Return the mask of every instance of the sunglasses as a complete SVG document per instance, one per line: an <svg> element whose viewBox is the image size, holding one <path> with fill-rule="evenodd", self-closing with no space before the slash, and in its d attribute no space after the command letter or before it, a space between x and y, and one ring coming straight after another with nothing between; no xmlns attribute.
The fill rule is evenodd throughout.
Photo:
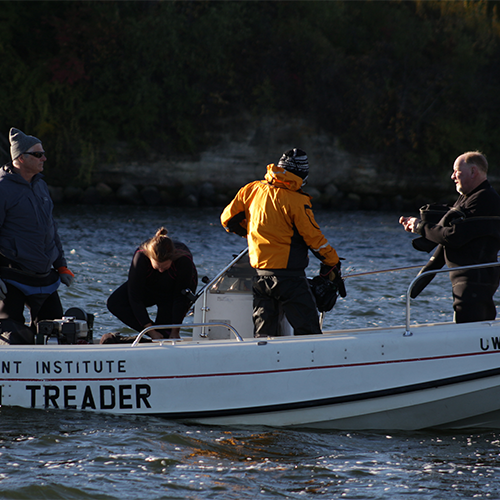
<svg viewBox="0 0 500 500"><path fill-rule="evenodd" d="M46 155L44 151L42 152L26 152L22 154L26 154L31 155L39 159Z"/></svg>

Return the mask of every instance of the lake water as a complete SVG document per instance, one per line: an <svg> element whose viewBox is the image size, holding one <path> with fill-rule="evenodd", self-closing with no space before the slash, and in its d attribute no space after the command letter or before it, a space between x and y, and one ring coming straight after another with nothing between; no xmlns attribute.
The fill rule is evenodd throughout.
<svg viewBox="0 0 500 500"><path fill-rule="evenodd" d="M416 432L345 432L186 425L154 418L0 408L0 499L8 499L296 499L443 499L500 498L499 464L500 434L493 432L474 433ZM192 250L200 276L212 277L245 247L245 239L227 233L219 226L219 209L195 209L59 206L55 212L70 268L77 274L72 288L61 287L63 307L79 306L95 315L94 337L113 331L130 332L106 310L106 300L110 293L125 280L134 249L164 224L172 237L186 243ZM398 223L399 213L385 213L317 211L315 215L324 232L343 259L344 276L371 271L425 264L428 256L412 249L410 236ZM418 270L346 278L347 294L325 317L325 328L359 327L404 324L406 288ZM412 320L420 322L452 320L450 285L446 274L438 276L412 305ZM311 256L310 276L317 272L319 262Z"/></svg>

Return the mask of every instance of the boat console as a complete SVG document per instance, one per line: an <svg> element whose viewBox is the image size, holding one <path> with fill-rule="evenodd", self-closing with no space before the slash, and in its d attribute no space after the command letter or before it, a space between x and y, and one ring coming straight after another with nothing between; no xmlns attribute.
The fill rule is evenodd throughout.
<svg viewBox="0 0 500 500"><path fill-rule="evenodd" d="M244 338L254 339L252 314L253 308L252 279L257 272L250 266L247 247L238 256L211 281L206 285L194 307L194 323L224 323L232 326ZM193 341L202 340L214 340L235 338L227 327L215 326L202 326L193 328ZM280 336L293 335L293 329L283 315L280 326L281 330Z"/></svg>

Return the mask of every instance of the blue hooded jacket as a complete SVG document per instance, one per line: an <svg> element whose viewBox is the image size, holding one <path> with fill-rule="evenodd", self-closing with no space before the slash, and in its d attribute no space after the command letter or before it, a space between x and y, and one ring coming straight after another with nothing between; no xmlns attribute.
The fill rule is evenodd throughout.
<svg viewBox="0 0 500 500"><path fill-rule="evenodd" d="M7 165L0 169L0 254L16 264L24 271L42 274L47 273L52 269L67 265L53 216L53 205L47 185L43 179L43 174L36 174L29 183Z"/></svg>

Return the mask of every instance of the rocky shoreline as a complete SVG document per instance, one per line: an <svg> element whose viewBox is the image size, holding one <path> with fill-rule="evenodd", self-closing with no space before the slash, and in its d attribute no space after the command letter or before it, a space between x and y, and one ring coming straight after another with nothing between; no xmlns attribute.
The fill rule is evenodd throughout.
<svg viewBox="0 0 500 500"><path fill-rule="evenodd" d="M149 185L143 186L125 182L114 189L105 183L101 182L85 189L72 187L61 187L49 186L50 193L55 204L110 205L161 206L202 207L224 207L229 203L236 193L237 189L217 189L211 182L205 182L198 186L179 186L175 189ZM350 210L384 211L403 210L418 211L418 207L436 200L426 200L422 195L411 198L405 198L401 195L387 196L373 194L361 195L354 192L341 192L334 184L330 184L322 191L312 186L306 186L304 191L311 195L314 208ZM449 198L440 198L440 202L452 202L454 198L452 194Z"/></svg>
<svg viewBox="0 0 500 500"><path fill-rule="evenodd" d="M222 122L211 132L210 146L200 153L182 156L150 151L140 160L128 158L126 144L114 145L115 162L111 163L99 163L88 174L90 187L49 187L55 204L116 204L162 206L208 207L212 206L223 207L230 202L240 187L256 179L263 179L268 163L277 163L282 152L296 146L307 151L310 168L308 183L304 190L313 197L313 207L343 210L367 210L380 211L403 210L418 213L419 207L428 203L452 203L457 197L450 175L454 158L450 158L449 168L440 169L429 167L418 173L403 167L390 169L377 155L356 154L345 150L336 138L316 128L305 120L288 117L262 117L258 119L240 116L236 119ZM490 176L490 180L496 189L500 188L498 180Z"/></svg>

